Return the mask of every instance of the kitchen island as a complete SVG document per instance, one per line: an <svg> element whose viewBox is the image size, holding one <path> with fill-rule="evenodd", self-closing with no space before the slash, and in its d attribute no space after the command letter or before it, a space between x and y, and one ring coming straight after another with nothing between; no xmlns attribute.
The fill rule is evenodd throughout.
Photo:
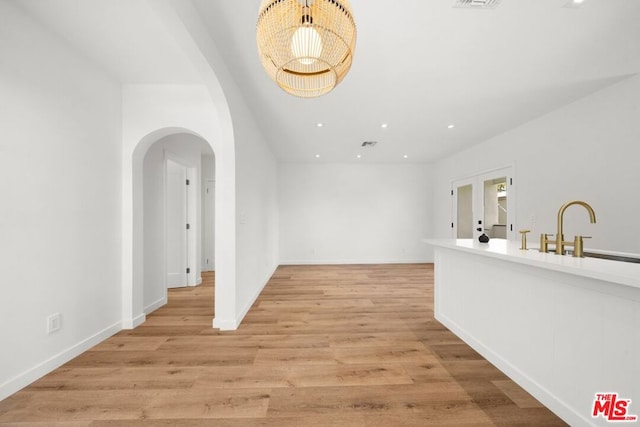
<svg viewBox="0 0 640 427"><path fill-rule="evenodd" d="M435 275L435 316L438 320L569 424L574 425L608 425L601 411L593 418L594 399L598 393L618 393L618 399L631 399L628 409L628 416L640 414L640 264L541 253L536 250L519 250L519 243L495 239L484 245L474 240L426 239L434 247Z"/></svg>

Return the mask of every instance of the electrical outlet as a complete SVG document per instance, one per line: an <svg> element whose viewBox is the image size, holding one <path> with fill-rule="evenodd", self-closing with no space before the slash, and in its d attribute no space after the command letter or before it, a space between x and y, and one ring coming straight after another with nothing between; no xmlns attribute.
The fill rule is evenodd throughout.
<svg viewBox="0 0 640 427"><path fill-rule="evenodd" d="M61 328L61 314L59 313L55 313L47 317L47 327L46 329L48 334L50 334L57 331Z"/></svg>

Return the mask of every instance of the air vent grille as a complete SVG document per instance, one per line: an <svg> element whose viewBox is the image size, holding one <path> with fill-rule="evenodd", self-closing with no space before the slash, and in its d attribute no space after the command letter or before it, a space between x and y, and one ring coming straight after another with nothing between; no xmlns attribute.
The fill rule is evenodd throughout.
<svg viewBox="0 0 640 427"><path fill-rule="evenodd" d="M454 7L458 8L479 9L494 9L500 4L501 0L456 0Z"/></svg>
<svg viewBox="0 0 640 427"><path fill-rule="evenodd" d="M378 142L376 141L364 141L361 145L361 147L369 147L371 148L375 146Z"/></svg>

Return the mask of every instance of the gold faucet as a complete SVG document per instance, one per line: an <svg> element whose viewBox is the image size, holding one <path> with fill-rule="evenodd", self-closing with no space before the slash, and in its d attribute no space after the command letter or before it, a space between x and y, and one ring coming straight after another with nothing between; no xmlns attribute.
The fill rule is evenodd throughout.
<svg viewBox="0 0 640 427"><path fill-rule="evenodd" d="M555 238L555 255L564 255L565 246L574 246L573 257L584 257L583 246L583 239L588 237L580 236L575 236L574 242L570 242L564 241L563 228L563 218L565 210L572 205L581 205L588 211L591 223L596 223L595 213L591 206L585 202L577 200L573 200L562 205L559 210L557 218L557 232ZM548 244L554 241L547 234L541 234L540 241L540 252L548 252Z"/></svg>
<svg viewBox="0 0 640 427"><path fill-rule="evenodd" d="M564 254L564 246L574 246L574 250L573 257L583 257L583 252L582 237L577 235L573 243L564 241L563 230L563 216L566 209L572 205L581 205L588 211L591 223L596 223L595 213L591 206L585 202L576 200L570 201L562 205L558 213L557 223L556 246L556 254Z"/></svg>
<svg viewBox="0 0 640 427"><path fill-rule="evenodd" d="M521 235L521 245L520 249L523 250L527 250L527 241L526 234L530 232L531 231L527 229L523 229L519 231Z"/></svg>
<svg viewBox="0 0 640 427"><path fill-rule="evenodd" d="M542 233L540 236L540 246L539 251L541 252L548 253L549 251L548 244L554 241L549 237L553 235L551 234Z"/></svg>

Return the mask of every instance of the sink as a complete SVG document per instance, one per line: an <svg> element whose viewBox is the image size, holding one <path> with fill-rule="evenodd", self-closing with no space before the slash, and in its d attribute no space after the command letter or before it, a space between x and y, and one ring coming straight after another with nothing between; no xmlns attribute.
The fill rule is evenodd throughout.
<svg viewBox="0 0 640 427"><path fill-rule="evenodd" d="M608 253L594 252L584 251L584 257L603 259L608 260L621 262L636 263L640 264L640 256L623 255ZM573 254L573 250L569 249L565 251L565 255L570 256ZM549 253L555 253L555 249L549 249Z"/></svg>
<svg viewBox="0 0 640 427"><path fill-rule="evenodd" d="M635 257L619 255L608 254L589 252L585 251L584 253L585 257L597 258L615 261L635 263L640 263L640 257Z"/></svg>

